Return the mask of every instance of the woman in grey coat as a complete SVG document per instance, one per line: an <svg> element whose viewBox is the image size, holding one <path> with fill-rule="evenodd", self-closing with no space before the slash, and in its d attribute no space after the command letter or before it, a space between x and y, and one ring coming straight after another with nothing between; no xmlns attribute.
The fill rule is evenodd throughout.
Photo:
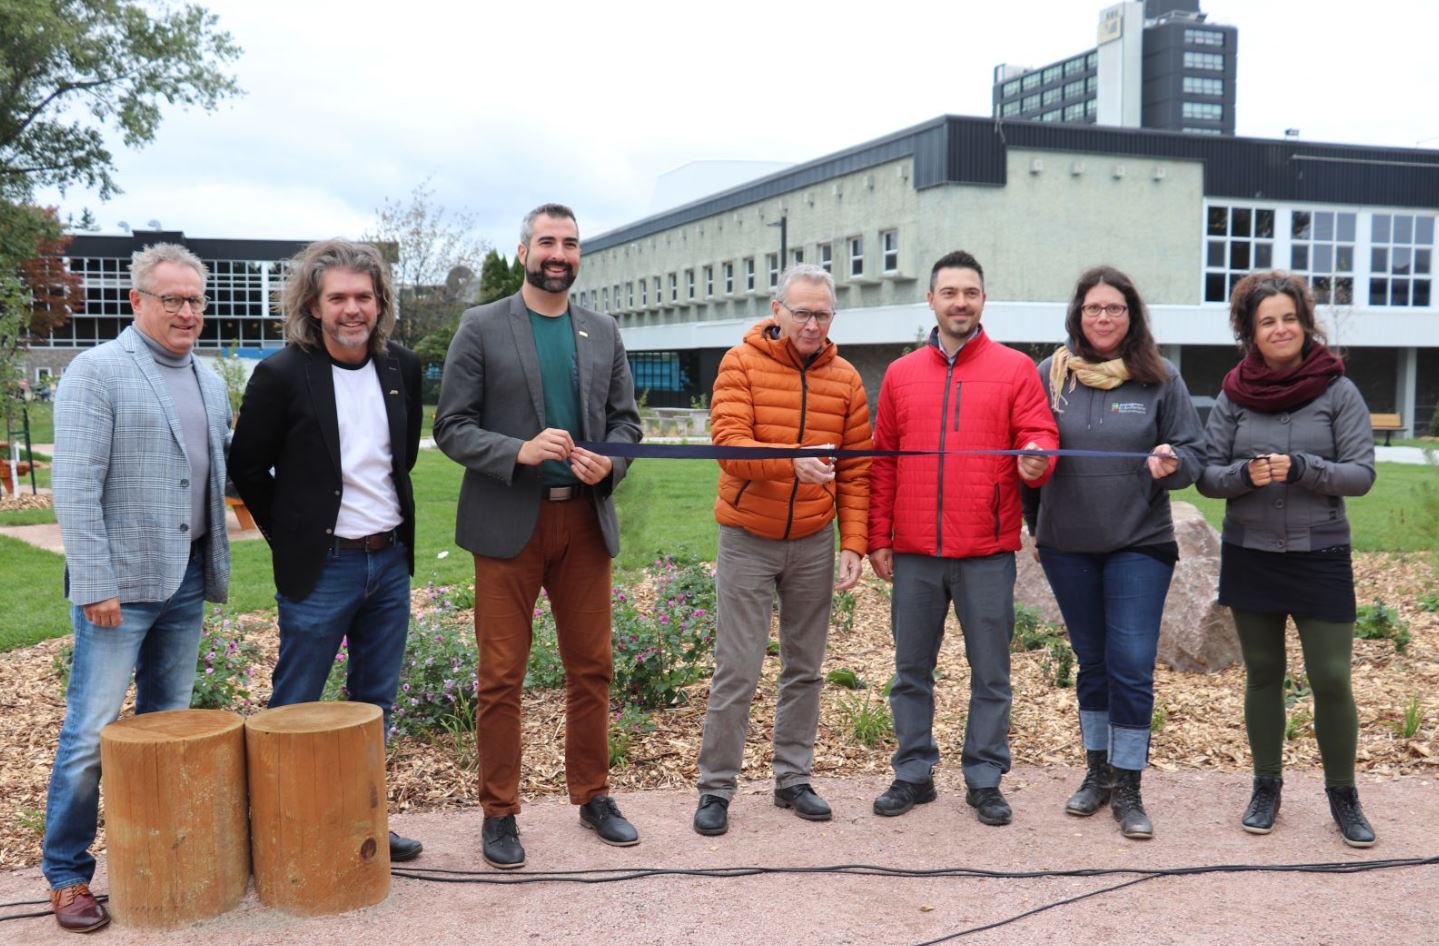
<svg viewBox="0 0 1439 946"><path fill-rule="evenodd" d="M1129 456L1065 456L1042 491L1025 490L1026 511L1040 560L1064 618L1079 664L1076 692L1088 771L1078 791L1066 802L1068 814L1090 816L1107 801L1124 837L1147 840L1154 832L1140 793L1141 774L1147 765L1154 697L1153 678L1163 607L1178 554L1168 492L1188 486L1198 477L1203 457L1201 424L1186 387L1174 366L1161 357L1148 326L1144 303L1129 277L1111 267L1100 266L1083 273L1073 293L1066 320L1067 342L1038 367L1058 426L1061 448L1124 453Z"/></svg>
<svg viewBox="0 0 1439 946"><path fill-rule="evenodd" d="M1315 702L1315 731L1321 754L1330 809L1347 845L1372 846L1376 837L1360 806L1353 778L1358 726L1350 673L1355 607L1349 528L1343 497L1367 494L1375 479L1374 448L1367 406L1315 324L1313 300L1302 277L1280 272L1254 272L1234 287L1230 322L1245 357L1226 377L1207 426L1207 459L1197 488L1206 496L1226 499L1218 601L1232 608L1246 665L1245 719L1254 763L1253 794L1241 821L1246 832L1270 833L1281 803L1286 617L1294 617Z"/></svg>

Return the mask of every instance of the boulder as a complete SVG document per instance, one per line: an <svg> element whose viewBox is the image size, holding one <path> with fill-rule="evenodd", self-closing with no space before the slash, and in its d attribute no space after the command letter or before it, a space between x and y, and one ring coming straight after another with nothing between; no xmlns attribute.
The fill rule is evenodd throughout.
<svg viewBox="0 0 1439 946"><path fill-rule="evenodd" d="M1240 661L1241 654L1230 609L1217 604L1217 585L1219 572L1220 536L1194 505L1182 502L1172 503L1175 532L1181 555L1168 592L1158 647L1158 661L1178 671L1218 672ZM1015 601L1036 610L1046 622L1063 623L1057 604L1040 565L1031 554L1032 544L1026 535L1024 548L1018 555Z"/></svg>

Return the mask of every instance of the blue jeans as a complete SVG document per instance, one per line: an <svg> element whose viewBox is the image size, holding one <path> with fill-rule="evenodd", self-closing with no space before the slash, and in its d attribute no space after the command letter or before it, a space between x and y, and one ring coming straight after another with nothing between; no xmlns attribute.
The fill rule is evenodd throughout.
<svg viewBox="0 0 1439 946"><path fill-rule="evenodd" d="M92 880L96 862L88 850L96 836L101 768L100 731L118 717L133 673L136 684L136 714L189 708L200 643L204 608L204 541L194 543L182 585L164 602L122 603L120 624L113 628L96 627L85 618L82 606L71 606L74 640L73 661L66 694L66 710L48 792L42 868L52 890Z"/></svg>
<svg viewBox="0 0 1439 946"><path fill-rule="evenodd" d="M387 735L406 645L410 614L410 580L406 548L399 542L378 551L330 548L316 585L304 599L294 600L277 593L280 646L273 678L272 707L319 700L343 639L347 639L348 655L346 686L349 700L373 703L383 710Z"/></svg>
<svg viewBox="0 0 1439 946"><path fill-rule="evenodd" d="M1084 746L1088 750L1107 750L1111 766L1139 771L1146 768L1152 719L1154 668L1163 609L1174 566L1143 553L1124 551L1105 554L1071 553L1040 547L1041 562L1061 610L1079 666L1076 688Z"/></svg>

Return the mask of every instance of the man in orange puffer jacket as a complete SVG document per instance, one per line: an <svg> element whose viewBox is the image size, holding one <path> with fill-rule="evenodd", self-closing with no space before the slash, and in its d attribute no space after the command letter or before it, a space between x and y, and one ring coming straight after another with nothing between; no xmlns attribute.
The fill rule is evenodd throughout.
<svg viewBox="0 0 1439 946"><path fill-rule="evenodd" d="M873 804L876 815L895 816L936 798L931 774L940 757L932 732L934 672L950 604L961 622L972 682L961 762L967 801L983 824L1004 825L1013 815L998 786L1009 765L1008 727L1011 702L1009 646L1014 624L1013 595L1022 516L1019 482L1039 487L1052 473L1054 458L1025 455L955 455L954 451L1056 449L1058 432L1031 359L990 339L979 324L986 297L981 266L963 250L943 257L933 266L928 300L938 322L926 345L890 364L881 387L874 439L879 450L950 451L947 455L875 458L869 521L870 561L879 577L893 581L892 627L896 648L896 680L889 695L899 745L891 761L897 778Z"/></svg>
<svg viewBox="0 0 1439 946"><path fill-rule="evenodd" d="M716 661L699 760L699 803L693 826L700 835L723 835L741 766L750 707L764 661L775 592L779 592L781 677L774 729L774 803L810 821L830 820L831 809L809 784L822 684L820 673L829 624L832 593L856 585L866 550L869 459L722 460L715 512L718 523ZM772 317L760 322L722 359L711 402L712 438L720 446L829 447L863 451L871 446L867 401L860 375L827 337L834 314L833 276L818 266L797 264L782 274L771 305ZM834 518L839 518L840 564L836 582Z"/></svg>

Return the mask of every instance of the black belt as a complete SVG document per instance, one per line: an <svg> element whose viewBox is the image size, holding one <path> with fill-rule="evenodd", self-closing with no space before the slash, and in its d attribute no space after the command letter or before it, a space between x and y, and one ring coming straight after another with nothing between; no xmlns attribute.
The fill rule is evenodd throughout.
<svg viewBox="0 0 1439 946"><path fill-rule="evenodd" d="M566 501L590 495L592 487L586 484L575 484L564 486L545 486L541 496L547 501L558 502Z"/></svg>
<svg viewBox="0 0 1439 946"><path fill-rule="evenodd" d="M369 551L378 551L394 545L397 540L397 531L392 529L387 531L358 538L350 538L336 537L335 546L340 549L361 549Z"/></svg>

